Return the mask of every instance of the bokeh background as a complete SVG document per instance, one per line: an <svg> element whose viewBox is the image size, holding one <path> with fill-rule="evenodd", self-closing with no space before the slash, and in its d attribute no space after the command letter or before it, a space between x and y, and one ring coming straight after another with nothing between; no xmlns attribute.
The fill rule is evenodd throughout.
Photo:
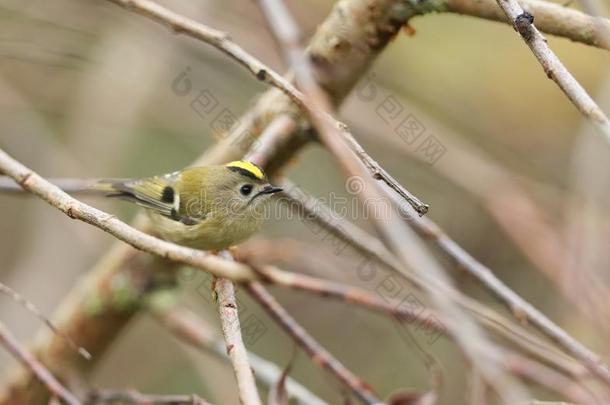
<svg viewBox="0 0 610 405"><path fill-rule="evenodd" d="M610 153L552 81L548 80L531 53L508 25L446 13L412 19L415 34L397 36L358 87L375 86L375 97L354 91L339 112L368 151L411 191L432 206L429 215L474 256L493 269L496 275L578 338L601 353L609 353L603 318L592 319L587 309L578 308L578 298L588 293L576 280L594 278L602 286L609 282ZM181 96L172 91L172 83L186 68L195 90L209 90L224 108L239 116L265 87L219 52L104 1L1 0L0 5L0 146L30 167L47 177L136 177L163 173L185 167L215 141L211 128L213 117L201 117L189 106L195 94ZM469 370L453 343L442 338L430 344L424 334L412 329L409 336L389 319L339 303L296 292L272 289L277 298L320 342L385 397L399 388L428 389L431 382L425 352L434 355L444 370L440 404L464 403ZM34 198L0 194L0 279L50 314L114 241L108 234L68 218ZM188 349L144 313L127 328L99 364L89 383L96 387L133 388L156 393L197 393L217 404L237 403L232 371L226 363ZM284 215L271 220L249 246L270 242L284 245L293 257L282 264L288 269L349 282L383 295L384 272L367 281L358 274L364 260L348 249L336 254L334 245L298 220ZM520 214L518 201L503 199L503 189L487 177L499 167L514 177L570 253L557 262L567 265L552 276L542 272L489 213L490 201L503 203L511 227L529 226ZM247 50L281 73L286 69L254 1L177 0L160 3L228 33ZM610 59L606 51L549 36L549 44L584 87L608 110L610 95ZM329 153L312 145L284 173L314 195L327 199L332 195L353 198ZM378 107L390 97L404 108L401 117L410 114L447 149L435 163L427 162L417 146L406 143L395 131L396 121L386 122ZM293 342L240 290L244 306L264 323L266 332L248 348L284 367L293 353ZM327 374L315 367L304 353L297 354L291 375L330 403L342 403L345 391ZM206 298L209 293L204 275L181 276L180 300L217 327L216 309ZM9 298L1 297L0 318L23 342L31 339L42 325ZM311 36L334 2L318 0L290 1L289 5L305 33ZM492 307L502 307L463 273L450 270L460 288ZM124 203L88 197L84 200L129 222L136 210ZM8 355L0 353L2 372L16 365ZM545 236L530 229L532 246ZM554 398L539 389L538 398ZM366 228L363 218L349 218ZM566 297L571 282L576 293Z"/></svg>

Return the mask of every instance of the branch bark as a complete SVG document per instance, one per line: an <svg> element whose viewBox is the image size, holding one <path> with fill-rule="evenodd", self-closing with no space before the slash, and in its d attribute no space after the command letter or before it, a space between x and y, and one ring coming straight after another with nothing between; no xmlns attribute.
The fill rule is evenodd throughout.
<svg viewBox="0 0 610 405"><path fill-rule="evenodd" d="M536 26L543 32L607 50L610 49L610 43L608 35L610 31L610 21L604 18L595 17L559 4L546 1L534 0L520 0L521 6L535 17ZM509 21L504 13L495 0L445 0L446 11L505 23Z"/></svg>
<svg viewBox="0 0 610 405"><path fill-rule="evenodd" d="M8 330L4 325L0 323L0 344L4 346L16 359L32 372L35 376L46 388L52 395L69 405L81 405L81 401L58 381L49 370L48 370L32 355L23 348L17 340Z"/></svg>
<svg viewBox="0 0 610 405"><path fill-rule="evenodd" d="M554 81L581 113L588 120L597 127L598 131L610 146L610 120L586 91L561 62L549 46L546 40L534 24L535 18L533 14L524 10L517 0L497 0L497 3L511 23L514 28L521 36L541 65L548 78Z"/></svg>
<svg viewBox="0 0 610 405"><path fill-rule="evenodd" d="M237 302L235 296L235 291L233 283L229 280L220 278L222 279L215 279L214 290L217 297L217 301L223 334L226 344L226 349L232 364L236 377L240 402L245 405L261 405L262 403L259 397L254 378L248 359L248 354L242 339L240 324L238 314Z"/></svg>

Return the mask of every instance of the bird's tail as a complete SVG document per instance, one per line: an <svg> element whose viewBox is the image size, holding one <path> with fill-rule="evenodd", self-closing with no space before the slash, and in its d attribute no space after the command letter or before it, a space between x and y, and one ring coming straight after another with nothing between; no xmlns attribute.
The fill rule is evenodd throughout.
<svg viewBox="0 0 610 405"><path fill-rule="evenodd" d="M126 184L129 180L123 179L100 179L93 182L88 187L93 191L109 195L125 192L125 188Z"/></svg>

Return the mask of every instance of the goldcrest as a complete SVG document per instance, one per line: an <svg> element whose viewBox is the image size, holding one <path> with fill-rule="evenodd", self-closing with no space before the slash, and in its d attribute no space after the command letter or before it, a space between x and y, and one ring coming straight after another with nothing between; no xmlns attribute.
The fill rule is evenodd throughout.
<svg viewBox="0 0 610 405"><path fill-rule="evenodd" d="M211 166L190 168L164 175L140 179L116 180L102 180L94 187L104 192L109 197L122 199L146 208L155 230L164 239L190 247L205 250L222 250L244 241L261 228L265 215L264 209L270 196L282 190L270 184L261 168L252 163L243 160L232 162L222 166Z"/></svg>

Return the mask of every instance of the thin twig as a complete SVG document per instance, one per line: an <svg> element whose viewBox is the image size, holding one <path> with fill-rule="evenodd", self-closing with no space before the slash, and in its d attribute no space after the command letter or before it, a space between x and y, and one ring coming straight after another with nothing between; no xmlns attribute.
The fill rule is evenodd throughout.
<svg viewBox="0 0 610 405"><path fill-rule="evenodd" d="M335 376L362 401L367 404L376 404L381 402L376 396L368 385L350 371L330 353L324 348L302 327L301 327L261 284L257 282L245 283L246 288L252 297L259 302L272 317L310 355L316 364L326 369Z"/></svg>
<svg viewBox="0 0 610 405"><path fill-rule="evenodd" d="M505 355L505 359L508 369L515 374L527 380L532 381L558 394L567 399L576 403L591 404L602 404L607 403L607 399L601 399L594 393L554 370L530 359L524 357L516 354L507 352Z"/></svg>
<svg viewBox="0 0 610 405"><path fill-rule="evenodd" d="M537 28L546 33L604 49L610 49L610 42L607 37L610 30L610 23L607 19L589 15L577 10L553 2L536 0L520 0L521 6L535 17ZM495 0L448 0L443 3L446 7L445 11L507 23L507 17L498 5Z"/></svg>
<svg viewBox="0 0 610 405"><path fill-rule="evenodd" d="M248 405L262 405L251 368L248 359L248 353L243 342L242 337L234 286L231 281L223 278L214 279L214 290L217 301L222 330L226 345L226 349L232 364L237 382L239 396L241 404ZM220 253L228 260L233 260L229 252L225 251Z"/></svg>
<svg viewBox="0 0 610 405"><path fill-rule="evenodd" d="M296 91L295 87L280 75L252 56L231 40L228 34L192 20L174 12L152 1L146 0L108 0L129 11L137 13L163 25L177 34L183 34L213 46L243 66L259 80L267 83L279 89L291 98Z"/></svg>
<svg viewBox="0 0 610 405"><path fill-rule="evenodd" d="M287 12L281 1L275 0L258 0L259 4L272 28L272 32L281 45L280 49L285 53L285 57L289 60L299 60L304 57L304 49L300 46L301 35L293 22L291 17ZM366 167L374 178L383 182L391 189L407 201L416 211L420 215L424 215L429 211L429 206L423 203L407 190L372 158L356 140L353 135L344 128L342 133L350 147ZM305 101L301 101L301 108L312 109L312 105L305 105ZM335 126L340 127L346 127L334 119ZM314 75L311 70L309 73L313 82ZM330 107L330 99L326 106ZM300 100L303 100L302 95L300 95Z"/></svg>
<svg viewBox="0 0 610 405"><path fill-rule="evenodd" d="M158 321L179 339L197 349L206 351L225 361L229 361L224 342L213 335L211 326L207 325L202 318L185 308L174 307L158 309L153 309L153 314ZM256 379L262 384L270 389L275 385L282 375L282 370L276 365L252 352L248 352L248 358ZM290 399L301 405L322 405L326 403L291 377L286 377L286 389Z"/></svg>
<svg viewBox="0 0 610 405"><path fill-rule="evenodd" d="M90 393L85 403L87 405L92 405L108 403L119 403L123 404L128 403L139 405L210 405L210 403L197 395L164 395L144 394L134 390L125 390L97 389Z"/></svg>
<svg viewBox="0 0 610 405"><path fill-rule="evenodd" d="M610 145L610 120L595 102L561 62L549 46L546 40L534 24L535 16L521 7L517 0L497 0L497 4L502 9L514 28L522 37L542 66L547 77L555 82L569 99L586 118L598 128L599 132Z"/></svg>
<svg viewBox="0 0 610 405"><path fill-rule="evenodd" d="M49 391L52 395L60 399L70 405L80 405L81 401L73 394L69 391L33 356L24 349L17 340L6 328L1 322L0 324L0 342L8 351L12 353L14 357L32 372L36 377Z"/></svg>
<svg viewBox="0 0 610 405"><path fill-rule="evenodd" d="M86 360L91 360L91 354L84 348L77 346L71 338L56 327L34 304L6 285L0 282L0 292L8 296L23 306L27 310L36 316L41 321L56 335L62 339L74 350Z"/></svg>

